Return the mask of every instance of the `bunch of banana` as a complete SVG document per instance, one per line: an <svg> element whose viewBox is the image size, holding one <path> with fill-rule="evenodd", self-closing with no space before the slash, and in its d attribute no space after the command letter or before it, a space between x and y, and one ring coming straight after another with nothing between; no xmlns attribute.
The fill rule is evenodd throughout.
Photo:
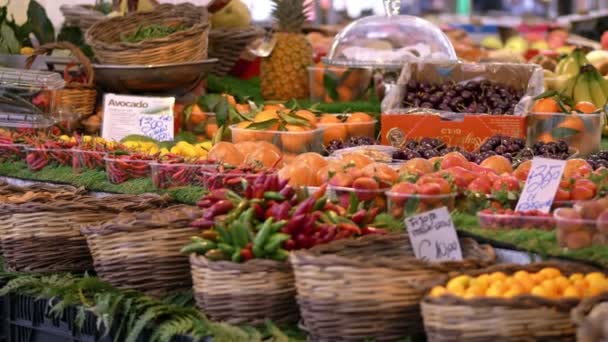
<svg viewBox="0 0 608 342"><path fill-rule="evenodd" d="M559 90L563 95L572 98L576 104L583 101L593 103L598 108L602 108L605 106L608 99L608 80L602 77L597 70L592 65L588 64L581 67L578 74L569 78L562 89Z"/></svg>
<svg viewBox="0 0 608 342"><path fill-rule="evenodd" d="M557 65L554 73L548 72L545 70L544 78L545 82L545 90L556 90L560 91L565 88L570 79L577 76L582 66L589 64L584 53L581 49L576 49L571 53L560 60Z"/></svg>

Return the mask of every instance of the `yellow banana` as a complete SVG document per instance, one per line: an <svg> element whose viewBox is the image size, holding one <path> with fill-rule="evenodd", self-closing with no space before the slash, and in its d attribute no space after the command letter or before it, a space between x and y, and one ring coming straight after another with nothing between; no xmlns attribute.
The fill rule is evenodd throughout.
<svg viewBox="0 0 608 342"><path fill-rule="evenodd" d="M593 103L593 99L591 95L590 88L589 75L586 71L585 73L579 74L577 78L576 84L574 87L573 98L576 103L584 101Z"/></svg>
<svg viewBox="0 0 608 342"><path fill-rule="evenodd" d="M589 84L591 94L593 99L593 102L597 108L604 107L605 103L606 105L607 98L606 94L605 94L601 84L601 76L597 72L593 72L588 74L588 78L590 79L590 86Z"/></svg>
<svg viewBox="0 0 608 342"><path fill-rule="evenodd" d="M564 75L575 75L579 73L580 66L574 56L569 56L565 62L562 67L561 73L559 74Z"/></svg>
<svg viewBox="0 0 608 342"><path fill-rule="evenodd" d="M597 76L599 77L597 77L599 85L602 89L607 98L608 98L608 79L605 78L600 75Z"/></svg>
<svg viewBox="0 0 608 342"><path fill-rule="evenodd" d="M577 80L580 75L574 75L567 78L567 79L558 90L561 94L570 98L573 98L574 87L575 87ZM567 75L563 75L562 77L566 76Z"/></svg>

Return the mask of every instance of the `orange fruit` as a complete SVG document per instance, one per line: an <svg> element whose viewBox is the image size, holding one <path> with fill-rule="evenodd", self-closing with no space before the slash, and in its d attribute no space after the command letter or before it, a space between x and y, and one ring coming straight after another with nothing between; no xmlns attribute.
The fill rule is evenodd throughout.
<svg viewBox="0 0 608 342"><path fill-rule="evenodd" d="M354 95L352 91L349 87L341 85L336 88L336 93L337 91L339 101L345 102L349 102L354 100Z"/></svg>
<svg viewBox="0 0 608 342"><path fill-rule="evenodd" d="M389 186L396 182L399 176L396 170L395 170L388 165L389 164L376 162L367 165L363 168L361 170L365 176L373 178L378 182L383 182L385 186Z"/></svg>
<svg viewBox="0 0 608 342"><path fill-rule="evenodd" d="M537 136L536 140L542 142L547 143L551 142L555 142L556 140L551 134L550 132L544 132Z"/></svg>
<svg viewBox="0 0 608 342"><path fill-rule="evenodd" d="M197 105L199 104L194 104L191 109L190 120L190 124L196 126L205 121L206 121L207 117L206 113Z"/></svg>
<svg viewBox="0 0 608 342"><path fill-rule="evenodd" d="M258 142L252 141L243 141L241 142L235 143L234 145L239 152L246 158L248 158L246 157L257 149L259 149L259 145Z"/></svg>
<svg viewBox="0 0 608 342"><path fill-rule="evenodd" d="M375 161L371 158L361 153L352 152L350 153L344 154L341 158L345 165L349 166L353 166L358 169L360 169L374 162Z"/></svg>
<svg viewBox="0 0 608 342"><path fill-rule="evenodd" d="M373 137L374 135L375 128L373 124L374 118L367 113L359 112L355 112L351 114L346 120L349 136L369 136Z"/></svg>
<svg viewBox="0 0 608 342"><path fill-rule="evenodd" d="M269 149L274 151L277 153L281 153L281 150L275 145L269 142L265 141L258 141L256 142L257 144L259 149Z"/></svg>
<svg viewBox="0 0 608 342"><path fill-rule="evenodd" d="M324 183L322 182L327 182L331 176L343 170L344 166L341 162L333 160L330 160L326 166L319 169L316 173L316 179L319 184Z"/></svg>
<svg viewBox="0 0 608 342"><path fill-rule="evenodd" d="M594 112L598 109L596 107L593 103L586 101L582 101L575 104L574 109L586 114L589 114Z"/></svg>
<svg viewBox="0 0 608 342"><path fill-rule="evenodd" d="M426 159L422 158L413 158L404 163L400 168L399 171L400 174L404 173L422 175L434 172L433 164Z"/></svg>
<svg viewBox="0 0 608 342"><path fill-rule="evenodd" d="M247 129L251 123L250 121L243 121L238 123L235 127L238 130L233 130L232 133L233 141L237 143L247 141L255 141L257 132L254 130Z"/></svg>
<svg viewBox="0 0 608 342"><path fill-rule="evenodd" d="M575 131L577 132L572 135L575 135L585 131L585 125L583 119L577 115L569 115L559 124L556 126L558 127L570 129Z"/></svg>
<svg viewBox="0 0 608 342"><path fill-rule="evenodd" d="M308 150L308 147L311 143L313 135L308 128L301 126L287 124L285 127L288 132L281 134L281 139L283 150L295 153L304 152Z"/></svg>
<svg viewBox="0 0 608 342"><path fill-rule="evenodd" d="M323 134L323 140L325 145L327 145L333 140L345 141L348 136L346 125L335 115L327 114L323 114L318 121L319 126L325 127Z"/></svg>
<svg viewBox="0 0 608 342"><path fill-rule="evenodd" d="M308 121L309 125L311 128L315 128L317 124L317 118L315 114L307 110L299 110L295 112L296 116L305 120Z"/></svg>
<svg viewBox="0 0 608 342"><path fill-rule="evenodd" d="M564 169L563 178L567 180L571 178L578 173L584 174L592 172L592 168L590 164L586 160L579 158L572 159L566 160L566 164Z"/></svg>
<svg viewBox="0 0 608 342"><path fill-rule="evenodd" d="M495 171L499 174L512 172L513 170L511 162L506 158L502 156L498 155L493 155L483 160L480 166L484 167L489 168Z"/></svg>
<svg viewBox="0 0 608 342"><path fill-rule="evenodd" d="M211 139L214 137L218 130L218 127L217 122L208 122L205 127L205 133L207 138Z"/></svg>
<svg viewBox="0 0 608 342"><path fill-rule="evenodd" d="M261 165L266 168L277 167L281 167L280 163L281 159L281 153L275 150L271 149L261 149L259 148L249 154L245 159L245 163L248 165L259 166Z"/></svg>
<svg viewBox="0 0 608 342"><path fill-rule="evenodd" d="M278 130L279 126L279 118L278 111L276 110L270 109L272 110L265 110L256 114L253 122L257 123L264 122L270 120L276 119L277 120L276 124L275 124L265 130Z"/></svg>
<svg viewBox="0 0 608 342"><path fill-rule="evenodd" d="M532 112L537 113L561 113L562 111L558 103L555 99L551 98L544 98L536 101L532 109Z"/></svg>
<svg viewBox="0 0 608 342"><path fill-rule="evenodd" d="M298 155L293 161L294 164L301 163L310 166L314 170L318 170L328 165L328 161L321 156L320 154L312 152L309 152Z"/></svg>
<svg viewBox="0 0 608 342"><path fill-rule="evenodd" d="M243 161L244 157L236 148L234 144L227 142L219 142L211 148L208 154L208 159L236 166L240 165Z"/></svg>
<svg viewBox="0 0 608 342"><path fill-rule="evenodd" d="M530 160L526 160L517 167L513 174L515 177L522 181L526 181L530 170L532 165L532 161Z"/></svg>
<svg viewBox="0 0 608 342"><path fill-rule="evenodd" d="M292 163L292 164L285 166L280 170L278 175L282 179L288 179L290 185L295 186L318 186L319 184L317 180L316 174L312 167L304 164L296 164Z"/></svg>
<svg viewBox="0 0 608 342"><path fill-rule="evenodd" d="M235 106L237 103L234 97L234 96L231 95L226 93L223 93L222 95L227 101L231 106Z"/></svg>
<svg viewBox="0 0 608 342"><path fill-rule="evenodd" d="M251 110L251 106L248 104L236 104L235 107L238 113L242 114L246 114L250 112Z"/></svg>

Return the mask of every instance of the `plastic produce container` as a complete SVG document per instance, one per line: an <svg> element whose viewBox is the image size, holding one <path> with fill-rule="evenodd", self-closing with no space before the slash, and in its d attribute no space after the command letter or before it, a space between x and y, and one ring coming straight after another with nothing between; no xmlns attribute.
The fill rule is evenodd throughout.
<svg viewBox="0 0 608 342"><path fill-rule="evenodd" d="M32 171L39 171L50 165L68 166L72 165L72 149L52 149L46 148L26 147L26 161L28 168Z"/></svg>
<svg viewBox="0 0 608 342"><path fill-rule="evenodd" d="M360 153L365 155L377 162L383 162L390 163L394 161L392 157L394 152L398 151L396 147L381 145L366 145L364 146L359 146L337 150L332 153L329 157L336 158L340 158L351 153Z"/></svg>
<svg viewBox="0 0 608 342"><path fill-rule="evenodd" d="M153 184L157 189L164 189L187 186L205 186L205 171L211 169L210 165L201 164L173 163L164 163L152 162L150 165Z"/></svg>
<svg viewBox="0 0 608 342"><path fill-rule="evenodd" d="M368 137L375 140L375 128L377 120L366 122L352 122L330 123L318 123L317 126L325 129L323 133L323 141L326 146L333 140L346 141L352 137ZM334 115L343 121L347 120L350 114L331 114Z"/></svg>
<svg viewBox="0 0 608 342"><path fill-rule="evenodd" d="M553 113L528 113L527 144L531 145L538 141L556 141L561 139L567 142L570 146L579 151L578 156L583 157L599 151L601 147L602 128L604 124L603 113L593 114L575 114Z"/></svg>
<svg viewBox="0 0 608 342"><path fill-rule="evenodd" d="M364 100L368 99L371 92L372 72L372 68L351 68L345 67L317 65L308 67L310 91L310 99L314 102L323 102L327 103L338 102L348 102Z"/></svg>
<svg viewBox="0 0 608 342"><path fill-rule="evenodd" d="M588 247L594 245L608 245L608 230L600 224L598 220L589 219L573 218L568 216L567 212L572 209L564 208L558 208L554 213L557 229L557 239L560 246L566 248L573 250Z"/></svg>
<svg viewBox="0 0 608 342"><path fill-rule="evenodd" d="M349 187L344 187L328 186L327 190L329 199L332 201L337 203L344 207L348 208L351 203L351 199L356 199L359 203L363 203L365 207L371 208L372 207L377 207L381 209L386 209L386 191L389 189L368 190L364 189L357 189Z"/></svg>
<svg viewBox="0 0 608 342"><path fill-rule="evenodd" d="M480 227L488 229L503 229L507 230L512 229L534 229L550 231L554 230L556 226L556 221L554 217L550 216L531 216L511 214L500 214L494 213L478 212L477 216L478 216Z"/></svg>
<svg viewBox="0 0 608 342"><path fill-rule="evenodd" d="M133 179L146 178L150 176L150 164L153 160L134 160L122 159L112 156L107 156L104 158L105 162L107 176L109 181L114 184L120 184Z"/></svg>
<svg viewBox="0 0 608 342"><path fill-rule="evenodd" d="M0 146L0 161L5 162L5 161L22 160L26 155L26 150L27 144L3 143Z"/></svg>
<svg viewBox="0 0 608 342"><path fill-rule="evenodd" d="M271 143L278 147L284 153L296 154L308 152L315 152L319 153L323 151L323 127L319 127L315 129L303 131L283 131L261 130L256 130L236 127L236 125L230 126L232 137L232 142L236 143L248 141L266 141Z"/></svg>
<svg viewBox="0 0 608 342"><path fill-rule="evenodd" d="M103 170L105 167L105 161L104 159L107 154L106 152L96 151L91 151L78 149L74 148L72 151L72 165L74 172L81 172L87 170Z"/></svg>
<svg viewBox="0 0 608 342"><path fill-rule="evenodd" d="M451 212L455 206L456 193L436 195L405 194L388 191L387 190L386 195L388 202L388 212L395 218L399 219L418 214L431 210L443 207L445 207Z"/></svg>

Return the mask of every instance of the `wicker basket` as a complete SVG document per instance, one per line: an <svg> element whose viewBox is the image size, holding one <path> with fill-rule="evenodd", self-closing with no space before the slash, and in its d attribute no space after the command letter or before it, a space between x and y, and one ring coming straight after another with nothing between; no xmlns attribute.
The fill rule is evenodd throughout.
<svg viewBox="0 0 608 342"><path fill-rule="evenodd" d="M207 10L203 7L197 7L191 4L185 4L175 5L165 4L158 7L152 12L130 14L120 17L111 18L94 24L86 33L86 41L93 48L96 58L102 63L107 64L126 65L131 64L152 65L199 61L207 58L207 51L209 26ZM147 40L135 43L121 41L121 35L134 33L140 27L148 26L153 24L160 24L170 26L189 25L189 28L174 33L162 38Z"/></svg>
<svg viewBox="0 0 608 342"><path fill-rule="evenodd" d="M416 259L406 234L396 235L371 235L355 240L341 240L307 250L293 252L290 257L295 276L298 302L302 319L302 325L314 341L359 341L367 339L386 340L394 340L423 332L422 321L419 310L419 302L427 288L446 278L449 272L485 267L494 262L495 256L493 249L489 246L481 246L469 239L462 239L461 244L466 260L455 262L429 263Z"/></svg>
<svg viewBox="0 0 608 342"><path fill-rule="evenodd" d="M608 341L608 292L601 295L583 300L576 308L571 311L571 318L577 327L576 340L580 342L604 342ZM600 305L603 306L602 313L595 317L591 314L597 307L598 309Z"/></svg>
<svg viewBox="0 0 608 342"><path fill-rule="evenodd" d="M64 25L68 27L78 27L84 32L94 24L102 20L106 19L106 15L99 11L95 9L95 5L60 5L60 10L64 17L65 18Z"/></svg>
<svg viewBox="0 0 608 342"><path fill-rule="evenodd" d="M570 299L552 300L529 295L523 295L511 299L491 298L464 299L451 296L444 296L436 298L425 297L421 304L424 323L428 341L574 341L575 327L570 317L570 310L577 306L580 301L576 299ZM553 263L537 263L528 265L500 264L472 274L490 273L499 271L508 274L512 274L520 270L536 272L545 267L555 267L565 274L592 271L579 264Z"/></svg>
<svg viewBox="0 0 608 342"><path fill-rule="evenodd" d="M295 291L293 273L289 263L270 260L256 259L243 263L235 263L227 261L210 261L203 256L192 254L190 258L194 295L198 306L206 315L215 320L225 321L231 324L262 324L267 318L277 323L296 323L298 318L298 312L295 300Z"/></svg>
<svg viewBox="0 0 608 342"><path fill-rule="evenodd" d="M209 58L216 58L220 61L213 66L211 73L217 76L224 76L230 72L240 58L241 55L250 43L264 34L264 30L260 27L256 26L251 26L244 28L234 28L212 29L209 34Z"/></svg>
<svg viewBox="0 0 608 342"><path fill-rule="evenodd" d="M80 232L80 225L98 224L111 218L124 211L135 210L142 210L166 204L166 198L156 195L142 195L138 196L122 195L117 195L100 198L89 196L81 196L65 200L57 200L47 203L30 202L22 204L0 204L0 216L6 215L6 230L2 235L2 244L6 268L11 271L34 272L80 272L92 269L92 260L84 237Z"/></svg>
<svg viewBox="0 0 608 342"><path fill-rule="evenodd" d="M53 110L64 108L68 109L77 114L82 118L87 117L94 113L97 97L97 93L94 82L95 78L95 74L90 60L82 52L79 48L68 42L58 42L43 45L36 49L31 56L28 57L26 64L26 69L30 68L38 56L48 54L57 49L66 49L71 51L83 67L86 78L86 83L68 82L63 89L57 90Z"/></svg>
<svg viewBox="0 0 608 342"><path fill-rule="evenodd" d="M85 236L94 261L94 267L99 277L117 288L138 290L152 296L160 296L171 291L191 289L191 281L188 258L180 253L180 249L190 242L190 237L198 234L200 230L188 226L191 222L200 216L200 211L197 207L179 206L159 210L150 210L144 213L132 214L123 214L101 225L84 227L80 230Z"/></svg>

